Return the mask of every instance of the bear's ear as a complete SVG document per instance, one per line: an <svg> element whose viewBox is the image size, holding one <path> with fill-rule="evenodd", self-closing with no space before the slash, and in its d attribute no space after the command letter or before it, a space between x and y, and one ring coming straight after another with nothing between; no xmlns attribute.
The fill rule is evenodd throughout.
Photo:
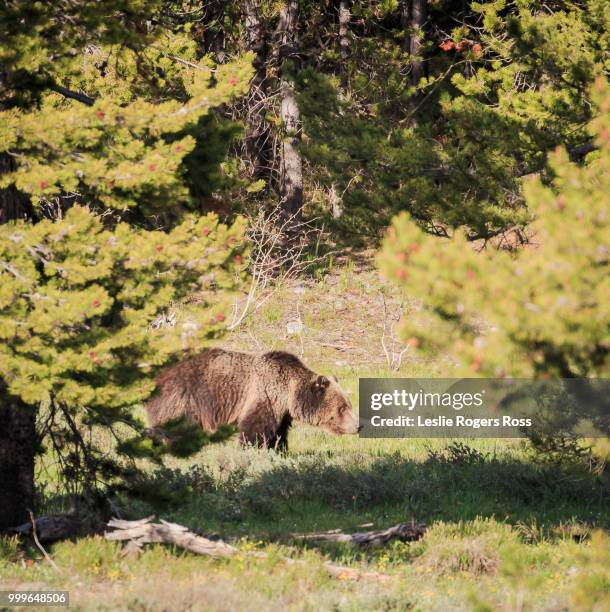
<svg viewBox="0 0 610 612"><path fill-rule="evenodd" d="M330 380L324 376L320 375L319 375L313 380L313 385L316 390L320 390L324 389L328 387L330 383Z"/></svg>

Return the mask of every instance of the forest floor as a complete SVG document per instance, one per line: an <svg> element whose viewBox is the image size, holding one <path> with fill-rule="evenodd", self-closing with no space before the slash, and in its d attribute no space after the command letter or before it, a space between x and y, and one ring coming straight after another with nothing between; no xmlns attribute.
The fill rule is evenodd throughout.
<svg viewBox="0 0 610 612"><path fill-rule="evenodd" d="M216 533L242 551L229 559L215 560L156 545L135 558L121 556L121 545L93 536L48 547L58 572L34 549L16 563L14 540L0 540L0 589L49 588L69 590L73 609L186 610L608 610L610 602L610 507L604 483L594 473L539 461L520 440L365 440L354 436L338 437L298 424L290 434L288 455L240 447L235 440L206 448L190 460L172 460L168 470L151 474L152 482L181 495L181 500L160 510L143 503L125 502L122 511L134 519L150 514L208 533ZM443 376L443 358L423 362L398 339L401 317L417 317L417 303L400 295L379 277L371 261L365 258L354 263L339 262L319 278L292 280L279 287L235 330L222 339L221 346L253 352L274 349L292 350L317 372L336 375L357 406L359 376ZM410 520L428 524L424 539L411 543L395 542L371 551L356 551L347 545L305 543L294 534L342 528L346 530L379 529ZM338 564L388 574L387 580L349 580L328 576L322 564L329 559ZM247 555L252 550L268 552L266 559ZM286 564L282 556L303 560L301 564Z"/></svg>

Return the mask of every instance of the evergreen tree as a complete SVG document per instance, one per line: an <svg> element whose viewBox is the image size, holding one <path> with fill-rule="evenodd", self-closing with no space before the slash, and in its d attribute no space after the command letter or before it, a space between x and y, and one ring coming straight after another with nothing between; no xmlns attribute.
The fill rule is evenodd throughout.
<svg viewBox="0 0 610 612"><path fill-rule="evenodd" d="M0 121L1 129L0 148L15 160L15 169L4 174L0 187L12 186L29 195L40 216L79 203L105 210L129 211L128 218L151 225L175 221L185 209L198 208L202 197L224 186L218 169L227 147L214 136L219 130L226 142L229 128L206 118L211 108L217 107L246 92L252 72L249 57L215 67L211 62L198 56L198 48L189 30L168 22L172 29L147 26L150 14L135 12L153 8L135 3L131 13L122 2L123 12L109 4L90 3L92 15L80 14L75 25L61 32L60 41L83 45L78 53L51 45L59 34L53 31L46 38L44 24L22 39L10 30L0 57L7 69L8 93ZM145 33L138 37L130 28L130 19L120 20L126 10L129 18L140 14ZM22 100L21 91L24 81L37 96L31 104ZM44 16L52 25L62 20L45 12ZM63 59L46 64L50 53ZM10 55L22 45L29 53ZM14 23L4 14L5 25ZM19 15L30 23L33 17ZM108 44L97 46L98 38ZM47 89L35 88L50 83Z"/></svg>
<svg viewBox="0 0 610 612"><path fill-rule="evenodd" d="M0 104L0 152L9 160L0 179L4 194L15 193L31 202L29 220L0 225L0 387L0 499L0 529L24 520L33 503L33 461L40 442L53 450L61 462L63 482L77 492L119 486L133 473L137 456L158 460L167 448L150 439L132 410L152 393L157 369L218 335L224 325L223 294L239 279L244 252L242 220L226 227L215 215L191 217L184 214L201 206L200 198L232 185L231 164L221 164L233 126L209 113L245 92L252 73L249 56L217 66L200 52L191 25L178 22L174 3L119 0L69 4L5 2L0 9L0 63L4 88ZM181 454L194 450L208 438L176 422L168 428L169 450ZM156 325L172 304L177 306L192 293L199 294L196 312L182 306L175 327ZM94 429L101 429L113 438L118 459L112 462L95 445ZM36 413L42 440L34 428Z"/></svg>
<svg viewBox="0 0 610 612"><path fill-rule="evenodd" d="M440 239L424 234L405 213L396 218L385 240L379 259L381 270L422 301L421 313L405 321L403 333L410 343L424 353L445 353L448 358L447 368L459 375L553 378L606 377L610 374L610 269L610 218L608 214L607 195L610 189L610 88L601 77L593 88L599 116L590 125L590 132L598 151L592 154L584 167L571 162L566 147L560 147L549 157L554 178L549 187L537 176L526 183L525 199L536 218L532 226L533 238L531 247L510 251L486 249L478 253L467 240L467 230L456 231L450 239ZM610 427L607 408L597 418L603 434L608 436ZM581 416L587 416L587 406L580 406Z"/></svg>
<svg viewBox="0 0 610 612"><path fill-rule="evenodd" d="M240 221L229 228L219 223L214 214L186 220L169 232L137 230L122 222L113 229L105 229L101 217L77 205L69 210L63 220L9 223L0 227L0 331L0 375L5 391L2 408L10 401L31 415L32 407L43 406L45 443L58 453L64 465L62 476L75 490L102 488L117 481L131 465L104 459L105 453L85 441L93 428L110 428L117 437L119 456L158 458L164 449L144 435L144 424L132 415L133 406L144 402L154 389L154 376L158 369L189 350L198 349L221 331L227 310L221 301L221 292L234 284L233 262L240 260L243 225ZM154 329L154 324L172 302L176 304L196 291L199 296L196 310L179 309L180 317L174 326ZM16 482L2 481L3 498L9 503ZM10 524L24 508L9 508L2 518ZM202 434L190 439L190 451L199 447L206 439ZM118 423L132 431L130 438L115 432ZM186 453L184 442L172 450ZM4 469L8 469L13 459L5 456Z"/></svg>
<svg viewBox="0 0 610 612"><path fill-rule="evenodd" d="M219 36L225 42L212 53L223 62L237 54L251 51L256 71L247 96L227 105L227 115L244 121L245 135L232 146L233 171L243 178L235 183L239 205L274 207L284 201L308 216L319 216L343 238L368 240L379 238L394 214L407 210L428 231L442 235L461 225L469 226L469 239L490 238L514 228L520 233L531 219L522 192L523 177L535 173L550 178L547 151L560 144L567 147L572 158L580 162L593 148L585 129L593 108L588 92L596 77L608 74L609 13L603 0L540 2L450 2L446 0L279 2L268 0L245 0L234 3L216 3L207 34L210 50ZM212 14L191 1L179 19L182 27L200 28Z"/></svg>
<svg viewBox="0 0 610 612"><path fill-rule="evenodd" d="M347 80L340 77L337 57L328 49L312 54L300 76L300 98L303 120L303 151L309 166L304 189L313 191L313 210L328 210L328 192L342 194L340 227L363 236L382 231L393 214L405 209L430 232L441 234L467 224L470 239L489 238L512 227L522 228L530 219L522 193L522 177L539 172L548 177L547 151L562 143L574 159L580 159L593 148L585 129L593 114L589 91L596 77L608 74L608 4L600 1L538 3L497 1L481 3L428 2L426 26L418 26L417 49L404 41L414 32L397 3L352 3L352 41ZM305 50L331 28L321 7L309 13L310 26L302 43ZM413 82L413 65L420 77Z"/></svg>

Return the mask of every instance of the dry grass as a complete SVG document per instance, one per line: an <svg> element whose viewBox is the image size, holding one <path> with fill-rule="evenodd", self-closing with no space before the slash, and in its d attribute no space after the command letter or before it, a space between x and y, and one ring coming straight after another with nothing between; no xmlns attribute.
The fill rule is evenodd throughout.
<svg viewBox="0 0 610 612"><path fill-rule="evenodd" d="M351 259L341 267L335 263L329 274L320 279L311 278L291 279L280 285L269 288L265 300L248 314L241 326L222 339L222 347L255 352L273 350L285 350L295 353L320 371L338 371L354 378L370 375L433 375L439 372L440 363L423 363L399 337L401 321L406 317L418 316L418 303L400 294L396 287L381 278L370 259L364 258L355 264ZM402 352L400 367L396 367L398 357Z"/></svg>

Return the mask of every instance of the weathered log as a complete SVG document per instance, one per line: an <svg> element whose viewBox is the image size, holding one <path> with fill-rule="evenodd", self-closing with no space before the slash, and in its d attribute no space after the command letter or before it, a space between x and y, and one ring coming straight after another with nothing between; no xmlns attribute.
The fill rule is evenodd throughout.
<svg viewBox="0 0 610 612"><path fill-rule="evenodd" d="M239 551L221 540L214 541L188 531L186 527L161 520L161 524L152 522L153 516L137 521L128 521L116 519L109 521L108 526L116 529L105 534L106 539L121 541L125 540L134 541L139 549L145 543L157 543L172 544L198 554L202 554L214 557L227 557Z"/></svg>
<svg viewBox="0 0 610 612"><path fill-rule="evenodd" d="M115 530L104 533L107 540L126 541L127 545L124 550L124 554L138 554L145 543L158 543L171 544L190 551L196 554L202 554L218 558L231 556L242 551L220 540L213 540L189 531L186 527L161 520L161 523L151 523L155 517L151 516L140 520L132 521L113 519L107 525ZM325 562L324 567L329 574L340 579L350 579L355 580L364 579L380 581L388 580L390 576L372 571L363 571L359 569L337 565L330 562ZM282 561L289 565L304 564L305 561L281 556ZM257 558L267 558L267 554L261 551L244 553Z"/></svg>
<svg viewBox="0 0 610 612"><path fill-rule="evenodd" d="M424 534L426 530L425 524L410 524L402 523L383 530L378 530L346 534L341 532L341 530L335 530L319 533L312 533L293 536L305 540L324 541L346 543L365 548L372 548L381 546L394 539L397 539L404 542L419 540Z"/></svg>

